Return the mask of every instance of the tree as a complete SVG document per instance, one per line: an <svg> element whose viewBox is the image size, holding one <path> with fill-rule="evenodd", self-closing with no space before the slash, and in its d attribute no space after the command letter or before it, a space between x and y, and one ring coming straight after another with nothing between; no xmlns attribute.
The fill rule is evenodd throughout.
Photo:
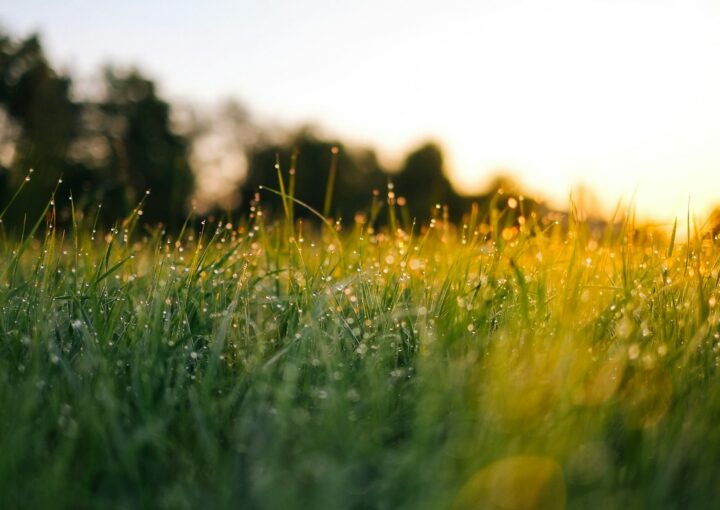
<svg viewBox="0 0 720 510"><path fill-rule="evenodd" d="M19 126L19 133L12 142L12 157L8 164L8 174L9 188L18 186L30 168L34 168L33 182L23 197L24 213L36 211L44 207L61 174L66 170L66 159L71 142L77 133L80 108L70 97L71 79L55 72L47 62L39 38L34 34L23 40L15 41L5 34L0 34L0 102L10 119Z"/></svg>
<svg viewBox="0 0 720 510"><path fill-rule="evenodd" d="M374 154L370 151L350 151L340 142L333 140L324 140L315 135L312 130L307 128L299 131L286 143L282 144L263 145L250 150L247 176L242 188L242 204L246 207L260 186L267 186L277 189L278 182L275 164L278 157L286 180L295 157L295 196L318 211L323 212L326 189L334 156L336 159L336 176L330 213L333 217L352 218L355 213L366 208L371 202L373 190L383 188L387 181L387 177L380 167ZM308 217L313 215L301 207L296 207L297 215Z"/></svg>
<svg viewBox="0 0 720 510"><path fill-rule="evenodd" d="M151 194L143 208L145 220L150 223L163 222L173 224L181 222L192 193L194 181L188 159L189 148L186 139L172 132L170 120L170 105L157 95L155 84L135 69L123 72L108 67L105 73L105 96L97 106L102 117L100 128L109 145L109 155L106 174L115 188L108 190L126 213L139 202L145 191L150 190Z"/></svg>
<svg viewBox="0 0 720 510"><path fill-rule="evenodd" d="M433 142L426 142L408 154L400 171L393 179L396 193L400 196L405 197L410 216L419 221L426 221L430 216L433 208L436 204L447 205L454 205L456 194L445 174L444 160L441 148Z"/></svg>

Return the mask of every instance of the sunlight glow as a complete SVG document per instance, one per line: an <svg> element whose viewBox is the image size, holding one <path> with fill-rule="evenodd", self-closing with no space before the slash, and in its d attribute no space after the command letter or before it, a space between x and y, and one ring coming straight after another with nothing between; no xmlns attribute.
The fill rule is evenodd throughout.
<svg viewBox="0 0 720 510"><path fill-rule="evenodd" d="M707 184L720 182L720 103L716 94L720 71L717 47L704 40L709 28L698 12L679 8L649 9L645 7L587 8L552 13L524 22L517 21L485 33L479 46L493 49L478 56L477 64L465 68L466 76L458 81L466 90L447 96L452 105L443 124L452 126L441 134L454 158L457 183L468 190L482 185L477 176L496 170L507 170L532 187L548 194L556 200L565 200L572 185L584 183L601 196L607 207L622 196L628 201L637 190L636 201L641 212L665 219L681 213L691 195L694 207L704 209L720 198L720 194ZM477 98L464 110L459 103L474 92Z"/></svg>

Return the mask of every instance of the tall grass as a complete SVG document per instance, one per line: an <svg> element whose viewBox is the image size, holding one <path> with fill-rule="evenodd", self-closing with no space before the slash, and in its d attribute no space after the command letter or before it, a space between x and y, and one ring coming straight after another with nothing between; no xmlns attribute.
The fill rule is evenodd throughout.
<svg viewBox="0 0 720 510"><path fill-rule="evenodd" d="M720 428L718 250L715 239L688 231L687 241L638 229L628 219L598 233L579 220L563 226L529 214L510 227L496 208L483 218L475 208L461 225L449 224L440 213L426 226L397 224L391 196L393 228L376 223L377 209L343 224L325 219L320 229L295 220L293 210L306 206L292 195L294 175L278 197L268 189L241 222L190 220L179 236L139 226L142 205L109 232L98 232L92 211L59 229L53 204L21 238L2 233L0 243L0 508L549 508L703 508L720 498ZM271 221L262 213L264 201L280 202L286 218Z"/></svg>

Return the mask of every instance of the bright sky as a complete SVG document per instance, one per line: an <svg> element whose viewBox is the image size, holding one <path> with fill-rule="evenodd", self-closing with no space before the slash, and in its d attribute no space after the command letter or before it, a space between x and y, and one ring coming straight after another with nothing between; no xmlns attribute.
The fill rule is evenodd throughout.
<svg viewBox="0 0 720 510"><path fill-rule="evenodd" d="M348 2L334 0L170 1L22 0L0 9L0 22L16 35L39 29L53 61L84 77L106 62L136 63L159 80L167 96L207 102L233 95L246 103L258 116L292 124L310 120L347 139L375 145L389 157L395 157L427 137L441 140L449 153L453 182L466 192L481 187L497 170L508 170L521 182L562 204L577 183L587 184L610 208L618 199L635 197L639 212L664 220L685 214L689 196L698 214L720 200L720 3L716 0L446 0L442 2L375 0Z"/></svg>

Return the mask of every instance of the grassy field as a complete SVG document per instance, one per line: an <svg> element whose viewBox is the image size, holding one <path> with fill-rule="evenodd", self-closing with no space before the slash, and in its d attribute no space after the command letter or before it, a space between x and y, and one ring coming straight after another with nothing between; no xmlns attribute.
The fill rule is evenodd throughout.
<svg viewBox="0 0 720 510"><path fill-rule="evenodd" d="M720 252L714 239L682 228L662 234L634 228L632 215L622 215L614 227L598 232L571 217L565 226L522 212L523 202L511 201L520 223L508 224L508 209L469 213L463 225L444 222L442 208L428 226L405 225L390 195L388 219L378 226L372 211L341 223L300 224L292 215L301 205L265 190L262 198L286 212L277 221L266 220L258 203L241 222L191 220L179 236L139 226L139 210L110 233L93 228L93 211L55 228L53 205L22 237L0 230L0 508L215 508L412 509L707 508L720 501L720 341L718 287Z"/></svg>

